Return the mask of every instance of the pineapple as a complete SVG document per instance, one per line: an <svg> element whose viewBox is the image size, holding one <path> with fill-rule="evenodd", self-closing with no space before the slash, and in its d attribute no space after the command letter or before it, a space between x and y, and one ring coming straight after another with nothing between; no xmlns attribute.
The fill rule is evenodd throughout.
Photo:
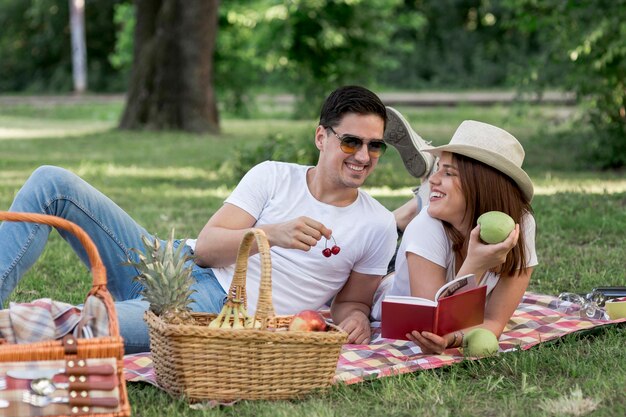
<svg viewBox="0 0 626 417"><path fill-rule="evenodd" d="M193 265L185 267L185 262L191 258L187 256L182 256L183 244L174 251L174 231L163 247L157 237L152 243L148 237L142 235L142 240L145 247L143 252L136 249L132 249L140 257L138 262L127 261L126 265L137 267L139 274L134 279L143 285L141 293L150 304L150 310L165 321L171 324L192 324L194 320L190 313L189 305L193 300L189 297L196 291L189 288L194 282L191 276Z"/></svg>

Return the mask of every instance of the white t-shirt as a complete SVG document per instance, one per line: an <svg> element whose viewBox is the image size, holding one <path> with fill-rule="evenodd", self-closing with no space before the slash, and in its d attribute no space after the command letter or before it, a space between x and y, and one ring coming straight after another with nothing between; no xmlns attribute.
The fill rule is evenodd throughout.
<svg viewBox="0 0 626 417"><path fill-rule="evenodd" d="M309 217L322 223L331 230L336 243L341 249L339 254L327 258L322 255L322 250L335 244L332 239L327 242L324 237L309 251L271 247L273 304L278 315L293 314L305 309L319 309L341 289L352 271L360 273L381 276L385 274L396 245L397 237L395 220L392 213L366 193L360 190L356 201L346 207L337 207L320 202L311 194L306 182L306 173L311 167L288 163L268 161L255 166L248 172L225 202L241 208L257 219L256 226L285 222L303 216ZM257 306L260 275L260 259L259 254L249 257L246 283L249 309L252 313ZM234 264L228 267L212 269L223 288L228 291L234 272Z"/></svg>
<svg viewBox="0 0 626 417"><path fill-rule="evenodd" d="M383 290L386 294L378 294L372 313L373 319L380 319L380 302L385 295L400 295L411 296L407 256L407 252L414 253L446 269L446 283L456 278L455 255L452 249L452 243L448 237L441 221L432 217L428 213L426 206L420 212L408 225L402 237L395 263L395 273L391 281L387 282ZM527 214L523 217L521 226L524 233L526 264L529 268L538 264L535 246L535 220L531 214ZM500 279L499 274L488 271L485 277L487 289L489 295Z"/></svg>

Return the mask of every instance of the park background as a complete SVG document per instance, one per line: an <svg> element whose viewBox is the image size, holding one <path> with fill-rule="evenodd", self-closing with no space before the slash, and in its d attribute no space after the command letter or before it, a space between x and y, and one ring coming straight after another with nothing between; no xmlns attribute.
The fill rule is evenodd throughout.
<svg viewBox="0 0 626 417"><path fill-rule="evenodd" d="M624 263L626 130L626 1L449 0L411 1L390 0L208 1L3 0L0 9L0 209L7 209L21 184L39 164L61 165L78 173L115 200L149 230L165 237L173 226L181 236L195 236L246 170L259 161L277 159L312 164L316 162L312 134L323 96L340 84L365 84L405 114L417 132L435 144L446 143L462 119L476 119L495 124L515 133L528 153L524 164L538 190L533 203L537 219L539 264L528 290L555 295L563 291L586 293L598 285L625 285ZM193 411L150 386L129 385L134 415L454 415L626 415L626 362L624 326L612 326L592 333L576 334L533 349L429 371L337 388L302 401L269 403L242 403L222 409ZM55 233L42 258L14 293L13 301L47 297L81 303L89 286L89 274ZM407 175L396 152L391 148L367 183L367 190L392 210L406 200L416 180ZM70 6L83 4L87 84L78 94L73 75Z"/></svg>

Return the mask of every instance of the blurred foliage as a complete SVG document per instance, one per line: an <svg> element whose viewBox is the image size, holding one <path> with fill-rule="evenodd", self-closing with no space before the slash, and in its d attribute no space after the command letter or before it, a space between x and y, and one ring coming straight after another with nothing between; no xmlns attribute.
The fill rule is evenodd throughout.
<svg viewBox="0 0 626 417"><path fill-rule="evenodd" d="M134 6L129 3L121 3L114 6L114 23L117 29L116 41L114 50L109 56L109 60L112 66L117 69L128 73L132 67L133 51L133 47L134 43L133 38L135 26Z"/></svg>
<svg viewBox="0 0 626 417"><path fill-rule="evenodd" d="M395 15L404 6L401 0L234 0L221 4L216 57L215 84L222 105L229 111L240 116L247 116L253 112L254 102L252 93L262 85L296 94L295 117L307 118L317 116L319 104L330 91L342 84L370 84L393 63L393 57L385 52L388 39L405 25L414 28L420 27L424 20L418 10L403 10L403 20L396 22ZM125 8L119 8L119 14L124 16L115 51L111 58L114 63L126 69L133 63L125 58L132 55L132 31L127 30L132 24ZM410 46L403 44L405 50Z"/></svg>
<svg viewBox="0 0 626 417"><path fill-rule="evenodd" d="M2 30L0 37L0 56L2 60L0 67L0 91L55 92L72 90L71 49L68 0L1 0L0 5L0 26ZM114 6L123 0L86 0L85 15L89 89L96 91L122 91L125 87L124 75L110 65L107 57L113 50L115 44L116 32L113 21Z"/></svg>
<svg viewBox="0 0 626 417"><path fill-rule="evenodd" d="M504 23L512 11L488 0L231 0L221 3L215 70L215 84L221 104L229 111L242 116L253 113L254 102L251 95L260 89L295 93L298 99L296 110L298 116L309 117L317 113L319 103L329 91L342 84L376 84L393 89L492 87L511 85L511 74L527 60L527 55L534 53L528 39ZM71 55L67 0L5 0L0 5L0 20L4 29L0 44L0 51L4 64L0 70L0 91L65 91L71 88ZM134 18L131 0L86 0L86 21L90 91L123 90L132 61Z"/></svg>
<svg viewBox="0 0 626 417"><path fill-rule="evenodd" d="M227 111L240 116L247 117L253 113L255 104L253 94L256 87L265 82L267 62L271 61L274 43L270 27L262 22L272 17L271 5L276 1L260 0L233 0L226 3L220 3L218 38L215 59L215 86L220 102Z"/></svg>
<svg viewBox="0 0 626 417"><path fill-rule="evenodd" d="M626 166L626 0L565 1L561 0L507 0L507 4L515 13L510 23L536 39L543 47L540 54L531 62L522 83L540 88L546 88L557 84L570 91L576 92L579 100L585 108L584 117L579 123L576 130L586 130L589 123L595 131L588 135L589 139L586 144L588 153L602 169Z"/></svg>
<svg viewBox="0 0 626 417"><path fill-rule="evenodd" d="M392 68L378 75L378 79L382 84L406 89L427 88L433 89L474 88L489 88L515 85L514 75L536 51L537 45L533 45L533 39L506 24L513 13L498 2L486 0L440 0L436 1L406 1L396 12L398 23L386 49Z"/></svg>
<svg viewBox="0 0 626 417"><path fill-rule="evenodd" d="M0 27L2 27L2 36L0 36L0 54L2 61L0 68L0 90L47 91L69 90L71 86L71 62L70 47L65 54L62 47L69 44L70 40L67 25L69 18L69 12L67 7L59 8L56 1L50 0L41 0L26 2L19 0L6 0L2 3L0 17Z"/></svg>
<svg viewBox="0 0 626 417"><path fill-rule="evenodd" d="M235 186L244 175L255 165L268 160L289 162L304 165L313 166L318 162L319 151L315 145L311 128L296 130L292 129L290 133L270 133L261 141L246 142L235 145L231 156L222 162L219 169L220 180L226 185ZM370 187L387 187L391 188L412 187L417 184L417 180L409 175L404 169L399 168L403 165L395 151L391 149L379 160L376 168L366 181L366 185Z"/></svg>
<svg viewBox="0 0 626 417"><path fill-rule="evenodd" d="M282 133L273 133L268 135L265 140L259 143L249 144L240 144L235 146L232 157L224 161L220 168L220 178L230 185L236 185L241 178L254 166L264 161L272 160L275 161L283 161L312 166L316 164L318 159L319 153L311 136L311 132L307 129L292 135L286 135Z"/></svg>
<svg viewBox="0 0 626 417"><path fill-rule="evenodd" d="M271 21L273 39L274 59L270 64L285 74L297 99L295 110L296 116L308 118L319 115L319 106L325 96L339 85L350 84L372 84L376 75L386 69L388 57L385 53L389 46L388 41L400 24L396 18L398 7L402 5L402 1L396 0L290 0L274 7L274 17ZM422 20L416 11L407 11L405 19L415 18L416 23Z"/></svg>
<svg viewBox="0 0 626 417"><path fill-rule="evenodd" d="M338 85L354 83L372 86L377 89L456 89L517 87L523 89L558 88L575 92L586 110L579 132L593 131L585 153L595 159L595 166L606 168L626 166L626 0L502 0L230 0L220 4L214 83L220 104L229 113L247 117L257 113L254 98L258 92L290 92L296 95L295 116L305 118L315 117L323 97ZM71 90L71 51L67 0L3 0L0 4L0 24L3 29L0 39L0 91L53 92ZM132 1L128 0L85 0L89 90L94 91L124 91L132 60L134 17Z"/></svg>

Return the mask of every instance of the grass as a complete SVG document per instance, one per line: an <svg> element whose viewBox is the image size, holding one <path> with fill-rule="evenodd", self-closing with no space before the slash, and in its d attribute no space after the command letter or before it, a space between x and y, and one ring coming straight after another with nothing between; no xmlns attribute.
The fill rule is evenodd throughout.
<svg viewBox="0 0 626 417"><path fill-rule="evenodd" d="M0 209L7 209L20 186L37 166L44 164L60 165L78 173L118 203L148 229L164 237L173 226L180 236L195 236L232 188L220 168L232 155L235 146L266 140L269 133L279 131L291 136L311 131L315 121L294 121L268 113L248 121L224 117L221 136L144 132L123 132L112 130L122 108L120 102L93 103L86 106L72 105L0 107ZM129 384L130 399L135 416L351 416L374 415L406 416L420 414L437 416L460 415L515 416L538 415L575 415L626 416L626 348L625 326L611 326L591 332L576 334L527 350L438 369L347 386L337 386L299 401L263 402L241 402L233 406L196 411L147 384ZM597 285L624 285L623 232L626 228L626 183L620 174L587 170L582 155L585 136L567 137L572 111L548 107L536 108L528 107L493 107L483 108L465 107L428 109L401 108L418 132L436 144L446 142L462 119L477 119L493 123L514 132L524 144L528 157L525 165L538 189L533 203L538 226L537 246L540 262L530 283L530 290L554 295L562 291L587 292ZM45 296L76 303L82 301L90 285L90 276L58 234L53 233L42 259L26 274L11 300L28 300ZM380 174L367 185L374 196L392 210L406 200L414 180L404 172L397 152L389 151L380 167Z"/></svg>

